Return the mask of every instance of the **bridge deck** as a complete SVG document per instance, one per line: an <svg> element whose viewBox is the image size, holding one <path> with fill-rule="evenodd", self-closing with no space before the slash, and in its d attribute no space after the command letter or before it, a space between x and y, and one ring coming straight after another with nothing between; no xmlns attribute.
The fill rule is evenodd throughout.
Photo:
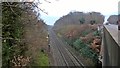
<svg viewBox="0 0 120 68"><path fill-rule="evenodd" d="M113 38L116 42L118 45L118 25L104 25L105 27Z"/></svg>

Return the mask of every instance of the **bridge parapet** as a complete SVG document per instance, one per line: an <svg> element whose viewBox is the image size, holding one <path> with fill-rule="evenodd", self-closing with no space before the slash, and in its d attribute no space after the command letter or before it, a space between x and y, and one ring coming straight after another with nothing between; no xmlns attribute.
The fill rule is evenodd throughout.
<svg viewBox="0 0 120 68"><path fill-rule="evenodd" d="M119 66L120 64L120 53L119 55L120 51L120 46L118 40L118 26L116 25L104 25L103 30L103 39L102 37L103 41L103 66Z"/></svg>

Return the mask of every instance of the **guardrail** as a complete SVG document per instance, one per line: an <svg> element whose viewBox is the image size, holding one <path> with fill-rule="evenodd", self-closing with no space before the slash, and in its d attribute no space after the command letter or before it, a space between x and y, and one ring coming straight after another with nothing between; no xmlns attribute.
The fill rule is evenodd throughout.
<svg viewBox="0 0 120 68"><path fill-rule="evenodd" d="M102 37L103 41L103 64L102 62L103 67L106 66L119 66L120 64L120 47L118 43L118 29L116 27L118 26L114 25L104 25L103 28L103 39Z"/></svg>

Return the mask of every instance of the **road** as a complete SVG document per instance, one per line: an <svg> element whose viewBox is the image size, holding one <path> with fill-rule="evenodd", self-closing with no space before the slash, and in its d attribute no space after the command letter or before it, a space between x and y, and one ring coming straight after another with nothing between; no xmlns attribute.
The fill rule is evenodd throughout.
<svg viewBox="0 0 120 68"><path fill-rule="evenodd" d="M61 39L57 37L57 36L53 30L51 28L49 31L50 42L50 46L51 52L53 56L54 60L54 66L64 66L68 67L73 66L79 66L79 68L83 68L84 65L81 63L80 59L77 58L67 47L65 43L63 43Z"/></svg>

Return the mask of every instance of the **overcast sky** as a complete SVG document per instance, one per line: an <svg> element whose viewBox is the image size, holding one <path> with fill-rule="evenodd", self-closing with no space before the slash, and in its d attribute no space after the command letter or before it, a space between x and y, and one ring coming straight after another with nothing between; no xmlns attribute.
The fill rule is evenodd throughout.
<svg viewBox="0 0 120 68"><path fill-rule="evenodd" d="M39 5L39 7L43 9L47 12L48 12L48 15L44 13L41 13L41 18L44 19L45 22L50 25L53 25L58 18L69 13L70 11L74 11L87 12L95 11L96 12L100 12L108 18L109 15L118 14L118 4L119 0L47 0L51 2L52 3L49 3L43 0L40 0L42 4Z"/></svg>

